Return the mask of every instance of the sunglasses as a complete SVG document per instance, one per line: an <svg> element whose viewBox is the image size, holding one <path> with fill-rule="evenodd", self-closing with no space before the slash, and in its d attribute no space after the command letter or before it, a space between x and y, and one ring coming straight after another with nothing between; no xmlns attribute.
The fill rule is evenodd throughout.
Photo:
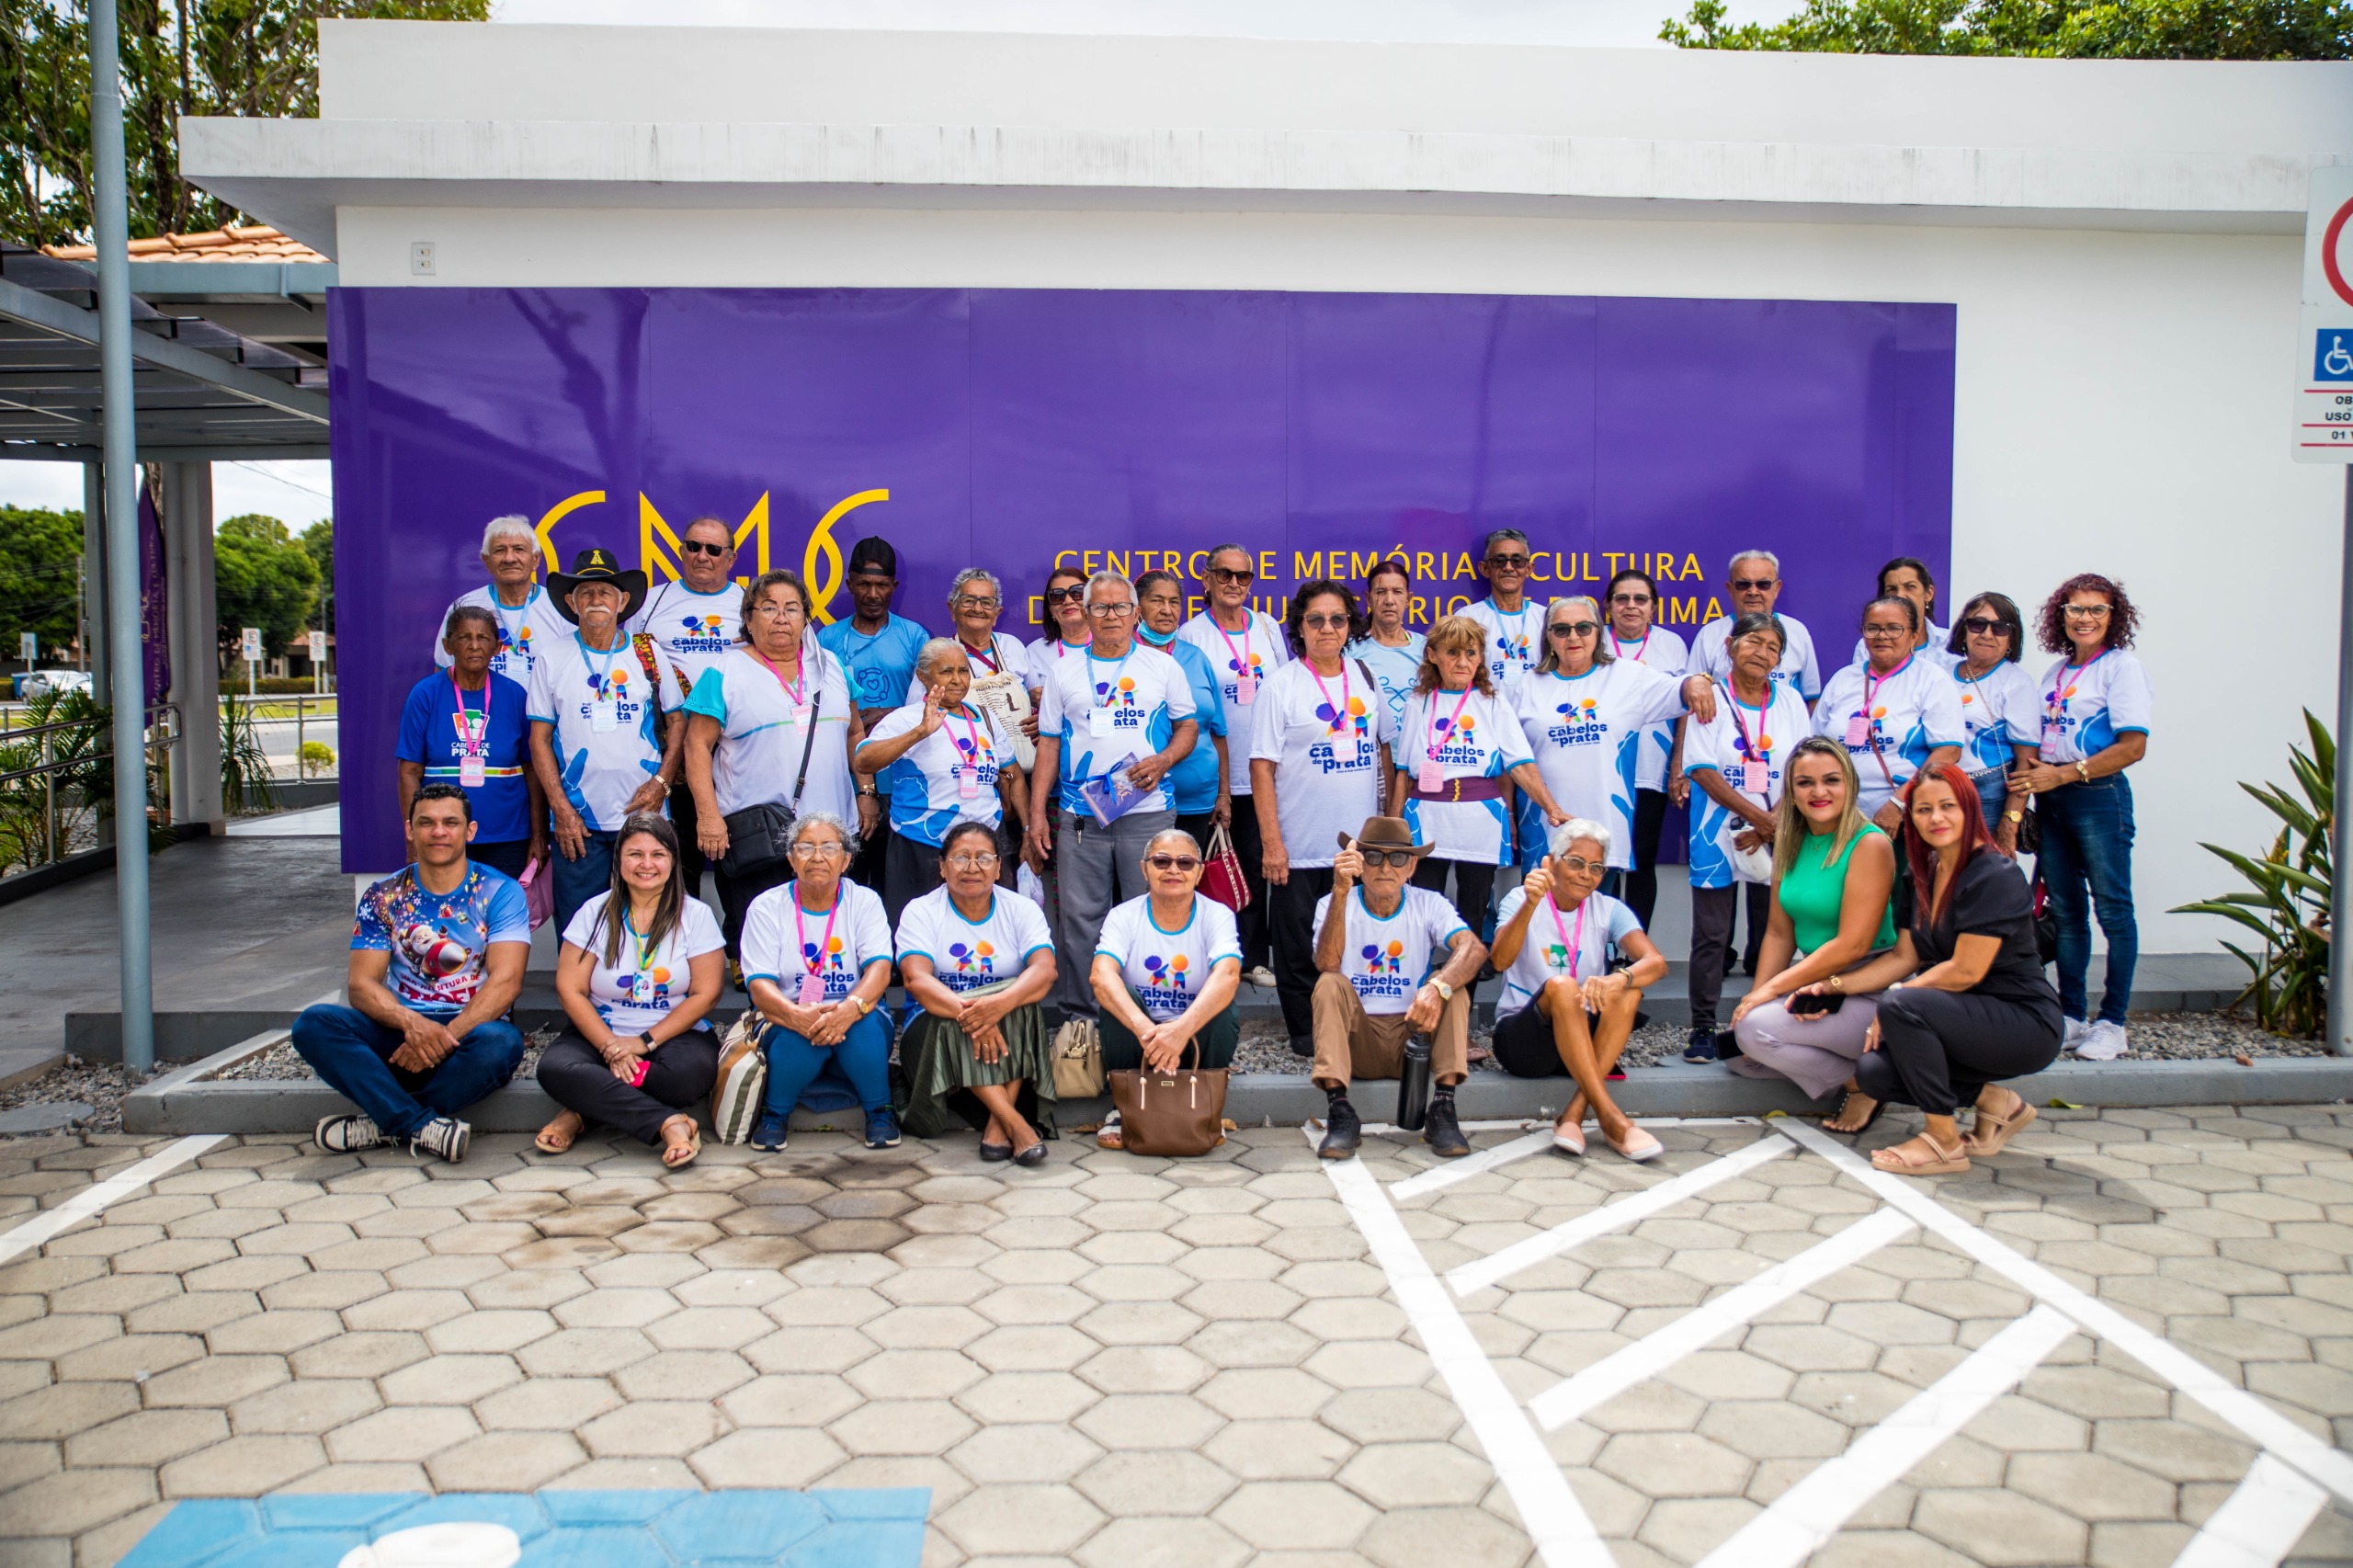
<svg viewBox="0 0 2353 1568"><path fill-rule="evenodd" d="M946 862L949 867L962 870L994 869L1000 862L1000 858L995 852L962 853L949 857Z"/></svg>
<svg viewBox="0 0 2353 1568"><path fill-rule="evenodd" d="M1526 554L1504 554L1486 556L1485 563L1492 568L1508 571L1524 571L1531 564L1531 557Z"/></svg>
<svg viewBox="0 0 2353 1568"><path fill-rule="evenodd" d="M1774 586L1779 579L1745 579L1735 578L1731 581L1730 587L1735 591L1763 592Z"/></svg>
<svg viewBox="0 0 2353 1568"><path fill-rule="evenodd" d="M1609 602L1614 605L1637 606L1652 603L1652 596L1645 593L1619 593L1610 596Z"/></svg>
<svg viewBox="0 0 2353 1568"><path fill-rule="evenodd" d="M1589 637L1597 631L1597 624L1590 619L1573 622L1551 623L1547 630L1552 636L1568 637Z"/></svg>
<svg viewBox="0 0 2353 1568"><path fill-rule="evenodd" d="M1199 858L1161 853L1148 856L1145 861L1153 869L1165 872L1173 870L1190 875L1201 868L1202 862Z"/></svg>
<svg viewBox="0 0 2353 1568"><path fill-rule="evenodd" d="M1971 634L1987 635L2006 633L2009 631L2008 623L1999 619L1982 617L1970 617L1962 622L1963 630Z"/></svg>
<svg viewBox="0 0 2353 1568"><path fill-rule="evenodd" d="M1066 602L1076 602L1082 600L1085 591L1085 585L1078 585L1062 588L1049 588L1044 595L1045 601L1050 605Z"/></svg>
<svg viewBox="0 0 2353 1568"><path fill-rule="evenodd" d="M1218 567L1211 567L1208 574L1211 578L1222 582L1245 584L1255 581L1256 574L1251 569L1233 569Z"/></svg>
<svg viewBox="0 0 2353 1568"><path fill-rule="evenodd" d="M1302 617L1302 624L1303 628L1313 630L1346 630L1349 625L1349 618L1343 614L1328 614L1324 615L1310 615Z"/></svg>
<svg viewBox="0 0 2353 1568"><path fill-rule="evenodd" d="M732 544L716 544L690 540L681 542L682 552L705 555L717 558L726 556L733 549Z"/></svg>
<svg viewBox="0 0 2353 1568"><path fill-rule="evenodd" d="M1406 850L1391 850L1366 849L1358 851L1364 864L1369 869L1386 866L1403 868L1411 866L1416 858L1414 852Z"/></svg>

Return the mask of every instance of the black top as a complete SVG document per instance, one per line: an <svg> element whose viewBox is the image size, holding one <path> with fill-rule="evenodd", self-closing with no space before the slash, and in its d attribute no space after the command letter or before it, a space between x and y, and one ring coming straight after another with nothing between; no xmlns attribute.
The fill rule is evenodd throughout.
<svg viewBox="0 0 2353 1568"><path fill-rule="evenodd" d="M1924 969L1949 960L1960 935L1999 937L2001 949L1972 993L2057 1012L2059 997L2044 972L2033 920L2031 896L2028 882L2016 863L1996 850L1981 849L1963 866L1948 892L1944 919L1932 925L1927 919L1926 899L1905 898L1914 945ZM1909 892L1907 873L1898 877L1899 886Z"/></svg>

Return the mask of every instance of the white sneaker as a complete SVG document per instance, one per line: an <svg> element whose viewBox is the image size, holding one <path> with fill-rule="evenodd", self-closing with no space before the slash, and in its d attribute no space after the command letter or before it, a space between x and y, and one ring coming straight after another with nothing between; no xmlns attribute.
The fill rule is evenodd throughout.
<svg viewBox="0 0 2353 1568"><path fill-rule="evenodd" d="M2091 1025L2084 1040L2076 1048L2075 1053L2079 1060L2110 1061L2127 1054L2130 1049L2127 1032L2123 1027L2113 1022L2102 1021Z"/></svg>
<svg viewBox="0 0 2353 1568"><path fill-rule="evenodd" d="M2083 1019L2066 1018L2063 1025L2063 1051L2073 1052L2076 1051L2089 1035L2091 1026Z"/></svg>
<svg viewBox="0 0 2353 1568"><path fill-rule="evenodd" d="M1260 965L1248 970L1242 977L1253 986L1273 990L1278 984L1277 978L1267 965Z"/></svg>

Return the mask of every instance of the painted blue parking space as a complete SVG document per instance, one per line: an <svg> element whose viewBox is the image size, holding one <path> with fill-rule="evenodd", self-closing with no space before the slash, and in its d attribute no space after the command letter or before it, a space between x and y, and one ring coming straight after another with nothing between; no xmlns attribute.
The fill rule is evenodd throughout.
<svg viewBox="0 0 2353 1568"><path fill-rule="evenodd" d="M915 1568L921 1556L930 1492L918 1488L798 1491L553 1490L532 1494L347 1494L180 1501L122 1561L119 1568L693 1568L756 1564L786 1568Z"/></svg>

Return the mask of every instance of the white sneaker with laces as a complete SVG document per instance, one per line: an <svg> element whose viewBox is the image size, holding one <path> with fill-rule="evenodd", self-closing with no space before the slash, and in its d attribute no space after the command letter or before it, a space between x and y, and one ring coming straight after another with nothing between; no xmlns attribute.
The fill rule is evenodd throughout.
<svg viewBox="0 0 2353 1568"><path fill-rule="evenodd" d="M1274 989L1278 984L1277 978L1267 965L1260 965L1248 970L1243 977L1248 983L1260 988Z"/></svg>
<svg viewBox="0 0 2353 1568"><path fill-rule="evenodd" d="M2123 1027L2113 1022L2102 1021L2091 1025L2084 1040L2076 1048L2075 1053L2079 1060L2098 1061L2111 1061L2127 1054L2130 1049L2127 1032Z"/></svg>
<svg viewBox="0 0 2353 1568"><path fill-rule="evenodd" d="M427 1121L414 1133L410 1141L411 1153L429 1153L453 1164L461 1162L470 1142L471 1131L469 1123L441 1116Z"/></svg>
<svg viewBox="0 0 2353 1568"><path fill-rule="evenodd" d="M313 1141L318 1149L329 1153L353 1153L374 1149L387 1142L379 1128L366 1115L348 1113L322 1119L314 1127Z"/></svg>
<svg viewBox="0 0 2353 1568"><path fill-rule="evenodd" d="M2090 1025L2084 1020L2068 1018L2063 1023L2063 1051L2075 1051L2090 1033Z"/></svg>

